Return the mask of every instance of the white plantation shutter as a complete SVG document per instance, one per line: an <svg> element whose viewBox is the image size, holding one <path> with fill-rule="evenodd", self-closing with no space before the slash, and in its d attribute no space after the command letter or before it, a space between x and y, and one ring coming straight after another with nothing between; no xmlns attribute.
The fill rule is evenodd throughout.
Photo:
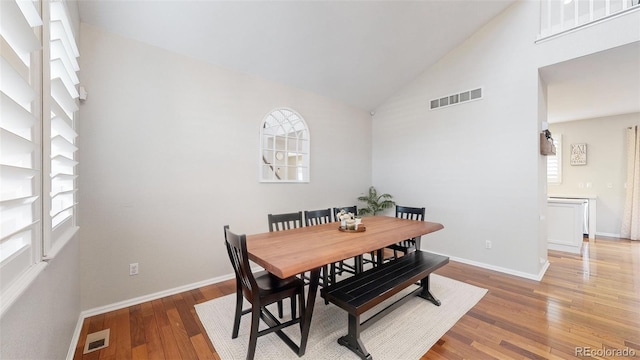
<svg viewBox="0 0 640 360"><path fill-rule="evenodd" d="M553 135L553 142L556 148L556 155L552 155L546 156L547 160L547 182L550 184L560 184L562 181L562 143L561 139L562 135Z"/></svg>
<svg viewBox="0 0 640 360"><path fill-rule="evenodd" d="M41 132L41 51L41 41L39 37L42 21L37 10L38 4L30 1L1 0L0 5L0 40L1 44L0 85L1 98L0 109L0 216L1 220L0 237L0 291L3 295L3 309L13 295L6 292L40 260L42 235L41 218L42 211Z"/></svg>
<svg viewBox="0 0 640 360"><path fill-rule="evenodd" d="M51 98L48 104L50 117L49 127L50 131L49 166L50 181L45 188L50 196L49 201L45 206L47 210L44 221L50 233L45 233L44 254L47 258L53 256L65 242L75 233L76 227L74 214L76 206L76 153L78 149L76 146L75 117L77 111L79 94L76 86L80 83L76 72L80 70L77 60L79 53L73 35L65 6L63 2L50 2L49 7L50 23L49 32L50 84Z"/></svg>
<svg viewBox="0 0 640 360"><path fill-rule="evenodd" d="M0 0L0 220L0 296L0 316L6 311L46 265L46 260L55 256L58 251L76 233L76 145L75 118L78 107L78 49L72 33L65 3L61 1L35 0Z"/></svg>

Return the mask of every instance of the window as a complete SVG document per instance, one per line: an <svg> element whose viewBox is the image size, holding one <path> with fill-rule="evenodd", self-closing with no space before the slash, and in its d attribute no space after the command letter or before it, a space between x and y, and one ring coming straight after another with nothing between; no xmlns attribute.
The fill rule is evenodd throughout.
<svg viewBox="0 0 640 360"><path fill-rule="evenodd" d="M47 214L45 217L46 229L51 232L44 237L45 243L43 248L45 257L52 257L77 230L74 213L76 205L76 150L75 114L78 110L78 103L79 93L76 87L79 83L79 79L76 73L80 69L77 60L79 53L71 28L64 3L60 2L50 2L49 7L50 12L49 43L50 75L51 98L48 104L50 108L45 110L49 115L48 120L48 126L50 130L48 148L49 167L47 171L49 177L45 193L49 193L48 202L44 207Z"/></svg>
<svg viewBox="0 0 640 360"><path fill-rule="evenodd" d="M76 231L74 211L75 201L75 145L74 116L77 109L75 87L79 83L76 76L78 51L71 33L65 4L61 2L14 0L1 0L0 43L1 48L0 115L0 181L2 185L0 193L0 271L2 275L0 290L3 300L0 315L17 298L44 265L43 261L51 257ZM58 40L65 42L66 48L75 49L72 59L64 56L54 43ZM59 93L61 86L70 94L63 101ZM63 25L62 31L56 30L55 22ZM51 89L51 97L41 97Z"/></svg>
<svg viewBox="0 0 640 360"><path fill-rule="evenodd" d="M547 178L548 184L560 184L562 181L562 142L562 135L558 134L553 137L553 142L556 149L556 155L546 156L547 160Z"/></svg>
<svg viewBox="0 0 640 360"><path fill-rule="evenodd" d="M260 132L261 140L259 167L260 181L265 182L309 182L309 151L310 147L309 130L303 118L295 111L283 107L272 111L263 120Z"/></svg>
<svg viewBox="0 0 640 360"><path fill-rule="evenodd" d="M1 100L0 115L1 146L0 157L0 179L2 183L0 194L0 215L1 219L0 240L0 271L2 275L0 290L3 295L3 303L5 293L16 281L23 274L39 261L41 241L41 184L42 180L40 139L41 119L41 108L37 101L41 92L41 72L37 69L40 62L41 42L37 35L42 27L42 21L34 3L30 2L0 1L1 18L0 27L2 52L0 68L2 76L0 83Z"/></svg>

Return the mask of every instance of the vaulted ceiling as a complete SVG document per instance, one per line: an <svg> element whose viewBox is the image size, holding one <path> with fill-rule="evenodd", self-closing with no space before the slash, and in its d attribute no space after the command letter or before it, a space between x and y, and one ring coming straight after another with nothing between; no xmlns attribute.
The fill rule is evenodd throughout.
<svg viewBox="0 0 640 360"><path fill-rule="evenodd" d="M514 2L510 0L347 1L221 1L171 0L79 0L80 17L82 21L130 38L244 73L258 76L338 100L367 111L373 110ZM541 73L549 87L549 121L554 122L640 111L640 53L638 44L628 46L541 69Z"/></svg>
<svg viewBox="0 0 640 360"><path fill-rule="evenodd" d="M516 0L379 1L122 1L84 0L79 2L81 21L100 27L112 32L169 50L242 72L262 77L339 100L368 111L372 110L451 50Z"/></svg>

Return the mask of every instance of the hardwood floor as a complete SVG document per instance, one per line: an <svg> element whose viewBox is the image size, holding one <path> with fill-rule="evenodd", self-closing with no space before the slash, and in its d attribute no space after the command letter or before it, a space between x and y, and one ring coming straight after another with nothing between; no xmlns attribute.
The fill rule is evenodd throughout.
<svg viewBox="0 0 640 360"><path fill-rule="evenodd" d="M438 274L486 288L488 292L480 302L464 316L424 355L421 359L564 359L592 357L601 358L619 358L630 355L640 356L640 242L597 238L585 243L583 256L553 251L549 252L550 266L541 283L454 262L438 270ZM235 292L233 280L85 319L74 359L219 359L196 314L193 305ZM111 329L110 346L82 356L86 335L107 328Z"/></svg>

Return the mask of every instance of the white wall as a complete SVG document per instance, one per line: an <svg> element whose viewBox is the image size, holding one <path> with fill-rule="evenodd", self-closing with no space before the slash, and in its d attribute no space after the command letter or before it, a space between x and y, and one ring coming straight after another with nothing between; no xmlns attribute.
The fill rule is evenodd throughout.
<svg viewBox="0 0 640 360"><path fill-rule="evenodd" d="M350 205L371 183L371 120L368 113L325 98L162 50L82 24L81 58L82 80L90 96L79 110L83 120L79 133L81 156L79 168L82 248L82 308L89 309L233 273L223 243L223 224L238 232L247 234L268 231L267 214ZM280 105L290 107L302 115L311 130L311 182L307 184L262 184L258 182L259 127L265 115ZM129 263L139 262L140 275L128 276Z"/></svg>
<svg viewBox="0 0 640 360"><path fill-rule="evenodd" d="M550 195L586 196L591 195L597 196L597 234L608 236L619 236L624 206L626 174L625 131L627 127L640 124L640 113L622 115L550 124L549 128L553 135L562 134L562 184L549 184L548 191ZM570 145L575 143L587 143L587 165L581 166L570 166Z"/></svg>
<svg viewBox="0 0 640 360"><path fill-rule="evenodd" d="M534 62L535 46L533 42L537 27L536 4L526 2L511 7L424 73L410 86L378 109L374 119L373 144L373 183L395 196L397 204L427 207L427 219L443 223L445 230L423 237L424 248L466 260L512 271L535 278L541 269L539 249L538 233L539 191L538 187L539 161L537 137L539 127L538 114L538 74ZM485 99L430 111L429 100L481 86ZM485 241L492 241L492 250L485 249Z"/></svg>
<svg viewBox="0 0 640 360"><path fill-rule="evenodd" d="M382 190L395 196L398 204L427 207L427 219L443 223L445 230L425 236L423 248L449 255L463 261L531 278L537 278L544 270L546 259L546 159L539 155L538 135L547 115L540 113L546 106L546 86L539 76L538 68L638 40L636 13L536 44L539 22L539 2L517 2L498 16L375 111L373 135L373 183ZM429 100L480 86L484 87L484 99L433 111L429 110ZM485 249L485 241L492 241L492 249Z"/></svg>

